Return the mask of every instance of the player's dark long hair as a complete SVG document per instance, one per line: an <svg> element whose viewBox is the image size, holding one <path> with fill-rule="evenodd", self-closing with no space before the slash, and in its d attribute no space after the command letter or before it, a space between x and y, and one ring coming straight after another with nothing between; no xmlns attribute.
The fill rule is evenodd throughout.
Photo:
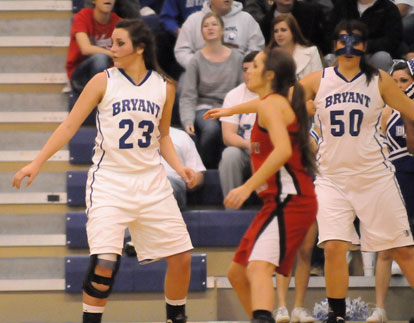
<svg viewBox="0 0 414 323"><path fill-rule="evenodd" d="M299 124L299 130L296 134L295 141L299 146L301 151L302 162L309 174L315 174L317 170L315 163L315 156L311 149L309 140L310 120L306 107L305 98L305 93L303 87L297 82L296 75L296 65L291 55L284 50L276 47L271 49L267 47L264 51L266 58L264 71L273 71L275 76L272 82L272 88L274 92L288 98L290 88L293 87L291 105L294 111Z"/></svg>
<svg viewBox="0 0 414 323"><path fill-rule="evenodd" d="M338 39L340 31L346 31L348 34L352 34L353 31L357 31L362 37L366 45L366 41L368 34L368 30L365 24L360 21L353 19L355 20L342 20L336 25L333 38L335 43ZM374 76L379 74L378 70L367 62L366 54L365 53L361 56L360 65L361 72L365 74L367 79L367 86Z"/></svg>
<svg viewBox="0 0 414 323"><path fill-rule="evenodd" d="M157 61L155 39L153 33L149 27L140 19L125 19L117 22L114 28L121 28L127 30L128 32L134 48L135 49L139 47L144 49L143 56L146 68L149 69L154 70L161 74L166 75L161 70Z"/></svg>

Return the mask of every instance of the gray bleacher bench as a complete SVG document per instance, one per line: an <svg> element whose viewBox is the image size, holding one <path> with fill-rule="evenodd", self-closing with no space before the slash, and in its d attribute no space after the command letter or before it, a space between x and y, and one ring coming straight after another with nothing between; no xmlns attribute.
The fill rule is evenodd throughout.
<svg viewBox="0 0 414 323"><path fill-rule="evenodd" d="M30 1L24 0L26 1L16 0L2 0L0 7L0 11L70 11L72 8L72 2L69 0L56 0Z"/></svg>
<svg viewBox="0 0 414 323"><path fill-rule="evenodd" d="M229 247L238 246L243 235L254 217L256 211L252 210L196 210L192 211L187 211L183 212L183 218L186 224L194 247ZM71 249L84 248L88 247L86 231L86 226L87 218L84 212L68 212L66 215L66 246Z"/></svg>
<svg viewBox="0 0 414 323"><path fill-rule="evenodd" d="M218 170L214 169L210 169L205 172L204 179L204 184L198 190L187 192L187 205L212 205L221 206L223 199L221 187L219 179ZM71 206L85 206L85 188L87 177L87 171L67 171L67 203ZM81 148L79 148L79 152L81 152ZM86 155L85 152L82 153Z"/></svg>
<svg viewBox="0 0 414 323"><path fill-rule="evenodd" d="M166 263L165 259L152 263L144 265L139 265L136 257L123 256L121 259L121 264L115 280L113 291L116 292L164 292L164 279L166 268ZM82 290L82 284L89 265L89 256L69 256L65 258L65 291L69 293L80 293ZM206 254L193 254L191 258L191 277L189 291L205 291L207 287L207 268L206 263L207 259Z"/></svg>

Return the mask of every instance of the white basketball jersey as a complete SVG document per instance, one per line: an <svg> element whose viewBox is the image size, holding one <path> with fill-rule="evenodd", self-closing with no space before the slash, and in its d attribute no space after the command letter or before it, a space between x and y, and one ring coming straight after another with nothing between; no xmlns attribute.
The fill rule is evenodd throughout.
<svg viewBox="0 0 414 323"><path fill-rule="evenodd" d="M374 75L368 86L365 74L360 73L349 82L338 72L337 67L324 68L319 89L315 98L315 103L317 108L315 121L320 127L321 133L317 158L321 174L328 175L343 175L347 176L359 174L378 174L378 171L385 170L391 171L394 167L386 159L386 154L382 145L380 120L384 105L378 86L379 75Z"/></svg>
<svg viewBox="0 0 414 323"><path fill-rule="evenodd" d="M123 173L133 173L151 170L161 166L161 158L159 150L159 122L161 118L166 97L166 80L155 71L149 70L145 78L140 84L136 85L123 70L115 68L106 69L107 79L107 85L106 92L98 108L96 119L97 135L95 142L93 161L95 167Z"/></svg>

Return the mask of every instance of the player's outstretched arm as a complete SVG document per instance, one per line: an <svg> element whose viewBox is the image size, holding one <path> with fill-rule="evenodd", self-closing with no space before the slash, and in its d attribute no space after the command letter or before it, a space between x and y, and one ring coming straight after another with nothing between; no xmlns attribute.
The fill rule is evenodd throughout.
<svg viewBox="0 0 414 323"><path fill-rule="evenodd" d="M105 92L106 84L106 76L103 72L94 76L88 83L81 94L67 118L61 123L48 140L40 152L32 162L21 169L15 174L12 181L12 185L18 189L20 189L21 183L24 178L28 176L28 180L25 186L29 186L36 177L39 172L41 167L48 159L65 145L72 138L88 115L101 100Z"/></svg>
<svg viewBox="0 0 414 323"><path fill-rule="evenodd" d="M245 102L241 104L227 108L215 108L208 111L202 116L205 120L212 119L210 120L215 120L221 117L230 116L235 114L256 113L257 111L257 107L260 100L259 98L253 100Z"/></svg>

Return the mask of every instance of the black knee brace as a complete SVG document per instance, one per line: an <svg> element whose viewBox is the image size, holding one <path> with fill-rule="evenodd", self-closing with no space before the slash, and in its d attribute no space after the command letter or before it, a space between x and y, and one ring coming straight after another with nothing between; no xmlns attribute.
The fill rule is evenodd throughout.
<svg viewBox="0 0 414 323"><path fill-rule="evenodd" d="M103 299L107 298L110 294L112 290L113 285L115 276L120 266L121 256L117 254L117 258L115 262L113 262L112 271L112 277L105 277L95 274L95 269L100 259L97 259L99 255L95 255L91 255L90 259L90 263L87 274L83 283L83 291L87 294L91 296L96 298ZM99 284L105 285L109 287L108 290L104 291L99 290L93 286L92 282Z"/></svg>

